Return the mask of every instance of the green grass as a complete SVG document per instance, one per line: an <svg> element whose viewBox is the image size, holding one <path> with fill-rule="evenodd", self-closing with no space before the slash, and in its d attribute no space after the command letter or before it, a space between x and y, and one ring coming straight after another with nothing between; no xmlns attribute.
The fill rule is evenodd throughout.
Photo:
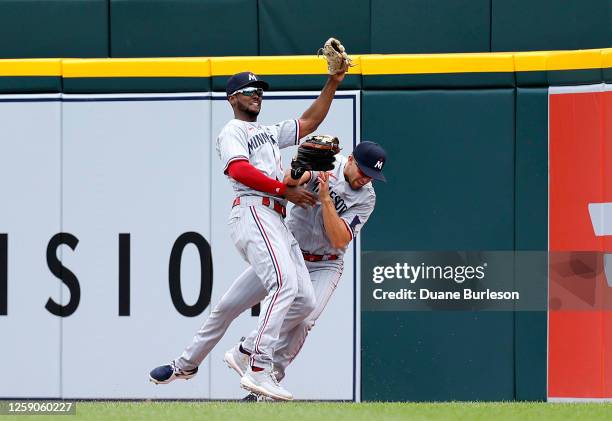
<svg viewBox="0 0 612 421"><path fill-rule="evenodd" d="M535 403L340 403L301 402L285 403L187 402L77 402L77 418L95 420L133 419L150 421L154 419L175 420L203 419L208 420L241 420L245 421L266 420L361 420L373 421L388 420L524 420L609 420L612 412L612 403L583 403L569 404ZM64 420L69 421L74 418L67 416ZM20 416L20 420L31 418Z"/></svg>

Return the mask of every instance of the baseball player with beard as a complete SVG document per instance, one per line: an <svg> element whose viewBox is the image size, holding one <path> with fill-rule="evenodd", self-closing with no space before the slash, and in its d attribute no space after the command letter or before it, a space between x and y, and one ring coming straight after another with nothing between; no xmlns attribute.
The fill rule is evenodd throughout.
<svg viewBox="0 0 612 421"><path fill-rule="evenodd" d="M227 123L221 131L216 142L217 151L235 192L235 197L229 220L230 235L241 256L250 264L255 277L240 290L230 287L224 298L230 295L232 305L242 308L243 297L253 289L263 286L265 292L262 303L262 309L250 350L250 357L240 381L242 387L255 393L279 400L291 400L293 395L277 383L272 366L281 328L287 323L294 326L299 325L315 308L315 297L312 284L299 246L284 220L286 202L290 201L299 207L308 207L316 204L316 196L297 184L297 180L281 182L284 176L279 149L299 144L300 139L316 130L327 114L337 88L344 78L348 65L343 70L330 76L319 96L299 119L284 121L270 127L257 123L264 91L270 86L251 72L238 73L229 79L226 88L227 98L234 112L234 118ZM168 383L177 378L189 379L197 373L198 367L217 341L210 339L211 333L218 333L218 305L181 356L169 364L157 367L150 372L150 380L156 383Z"/></svg>
<svg viewBox="0 0 612 421"><path fill-rule="evenodd" d="M359 144L348 158L338 155L334 169L329 172L311 172L304 175L301 180L308 190L318 194L319 200L315 207L306 209L294 207L288 219L288 225L300 245L315 293L316 303L314 309L310 315L298 324L292 323L291 316L286 320L281 329L279 342L274 355L274 368L278 382L284 378L286 369L300 351L308 334L323 311L336 288L343 271L343 257L348 245L360 231L374 209L376 196L371 180L385 181L382 169L386 160L386 153L381 146L373 142L364 141ZM248 368L249 356L253 349L257 332L254 331L241 342L225 353L224 361L240 375ZM243 288L247 282L254 283L249 277L257 276L252 272L242 275L236 282L236 288ZM260 285L258 291L253 291L253 306L265 292ZM251 394L244 400L257 400L257 394Z"/></svg>
<svg viewBox="0 0 612 421"><path fill-rule="evenodd" d="M333 170L329 172L306 172L299 181L310 191L318 195L318 204L309 208L293 207L287 223L300 245L314 291L315 299L314 309L304 318L300 313L305 308L293 307L289 310L280 330L280 336L273 355L274 379L280 381L285 377L285 370L301 349L306 337L332 296L343 271L343 256L349 244L367 221L375 206L375 193L371 181L375 179L385 181L382 170L386 160L386 153L378 144L371 142L361 142L349 157L338 155ZM181 356L192 361L201 362L218 342L234 319L266 297L267 291L253 267L249 268L237 278L224 295L194 339L194 344ZM242 377L249 369L249 360L254 351L258 333L257 329L241 342L225 353L224 361ZM256 392L244 400L256 400L258 395L268 395ZM183 375L173 375L164 384L178 378L188 378Z"/></svg>

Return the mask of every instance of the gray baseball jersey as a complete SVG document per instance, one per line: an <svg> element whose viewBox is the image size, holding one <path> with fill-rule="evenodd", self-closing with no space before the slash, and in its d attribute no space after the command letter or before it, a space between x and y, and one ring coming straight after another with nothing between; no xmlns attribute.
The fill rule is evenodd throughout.
<svg viewBox="0 0 612 421"><path fill-rule="evenodd" d="M251 265L267 292L262 302L262 310L258 322L251 360L251 365L263 368L272 366L274 352L282 325L290 308L300 306L299 319L303 320L315 306L314 291L298 244L281 215L262 202L262 196L270 196L277 201L282 201L279 197L258 191L230 178L234 192L241 200L232 207L228 224L231 237L241 256ZM299 121L287 120L272 126L265 126L255 122L247 122L233 119L224 126L217 139L216 147L225 173L232 162L245 160L267 176L280 181L284 177L279 148L299 144ZM196 337L185 355L200 356L201 341ZM198 360L182 358L177 361L179 368L184 369Z"/></svg>
<svg viewBox="0 0 612 421"><path fill-rule="evenodd" d="M344 169L348 159L341 155L337 155L336 163L334 169L329 172L329 185L330 195L335 205L336 211L345 224L352 237L356 236L371 214L375 206L376 196L371 182L359 189L354 191L344 179ZM346 248L336 249L332 247L325 233L321 207L319 202L313 209L293 208L287 221L291 230L303 251L311 254L326 255L332 254L340 256L344 255ZM311 178L305 187L313 192L318 193L318 185L317 172L313 172Z"/></svg>
<svg viewBox="0 0 612 421"><path fill-rule="evenodd" d="M223 170L225 174L228 167L232 162L245 159L270 178L282 181L284 177L281 158L279 149L299 144L299 124L297 120L286 120L274 125L267 126L254 122L249 122L232 119L222 129L216 141L216 150L224 166ZM279 200L278 196L271 196L266 193L252 189L228 177L237 197L248 195L253 196L270 196Z"/></svg>

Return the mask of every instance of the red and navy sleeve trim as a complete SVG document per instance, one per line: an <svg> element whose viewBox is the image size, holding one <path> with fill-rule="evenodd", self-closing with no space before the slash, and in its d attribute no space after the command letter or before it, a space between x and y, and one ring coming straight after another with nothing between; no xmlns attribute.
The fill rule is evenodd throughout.
<svg viewBox="0 0 612 421"><path fill-rule="evenodd" d="M244 160L248 161L248 158L245 156L237 155L239 156L235 156L229 159L224 168L223 173L226 174L227 174L228 167L232 164L231 163Z"/></svg>
<svg viewBox="0 0 612 421"><path fill-rule="evenodd" d="M344 221L345 226L351 237L350 240L351 242L354 238L354 234L353 230L350 225L345 221L347 220L342 219L343 223Z"/></svg>
<svg viewBox="0 0 612 421"><path fill-rule="evenodd" d="M298 145L299 143L300 137L300 133L301 129L299 120L294 120L294 121L296 125L296 134L295 145Z"/></svg>

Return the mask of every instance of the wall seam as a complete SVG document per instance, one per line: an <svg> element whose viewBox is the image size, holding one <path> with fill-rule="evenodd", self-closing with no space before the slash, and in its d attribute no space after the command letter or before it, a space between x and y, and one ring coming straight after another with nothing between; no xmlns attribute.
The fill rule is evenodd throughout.
<svg viewBox="0 0 612 421"><path fill-rule="evenodd" d="M60 110L59 133L60 131L59 148L59 223L60 233L64 233L64 209L63 205L64 195L63 181L64 177L63 164L63 154L64 138L63 134L64 130L63 123L63 93L60 93L60 100L59 104ZM63 327L64 317L59 317L60 327L59 331L60 335L59 342L59 397L63 399L64 397L63 382L63 352L64 336ZM63 282L59 282L59 300L63 305ZM63 261L63 247L60 247L60 261Z"/></svg>
<svg viewBox="0 0 612 421"><path fill-rule="evenodd" d="M111 32L111 0L107 0L107 39L108 47L107 54L110 59L112 57L112 53Z"/></svg>
<svg viewBox="0 0 612 421"><path fill-rule="evenodd" d="M513 224L513 247L514 251L513 278L513 285L516 290L516 256L518 247L517 240L517 232L518 228L517 219L517 213L518 183L517 181L519 172L518 169L517 151L518 147L517 131L518 121L518 103L518 87L515 86L513 90L513 100L514 104L513 109L513 126L514 152L513 197L513 209L514 213ZM513 365L514 369L513 384L513 390L514 400L517 401L519 393L518 394L517 379L518 374L517 365L517 314L516 309L512 312L513 320Z"/></svg>
<svg viewBox="0 0 612 421"><path fill-rule="evenodd" d="M369 34L368 39L368 54L373 54L372 47L372 25L373 5L373 0L369 0L369 26L368 30ZM361 75L362 80L363 79L363 75Z"/></svg>
<svg viewBox="0 0 612 421"><path fill-rule="evenodd" d="M262 49L261 42L260 19L260 0L255 0L256 8L256 17L257 23L256 21L257 27L257 55L261 57L261 51Z"/></svg>
<svg viewBox="0 0 612 421"><path fill-rule="evenodd" d="M492 47L493 27L492 21L493 19L493 0L489 0L490 7L489 10L489 52L493 52Z"/></svg>

